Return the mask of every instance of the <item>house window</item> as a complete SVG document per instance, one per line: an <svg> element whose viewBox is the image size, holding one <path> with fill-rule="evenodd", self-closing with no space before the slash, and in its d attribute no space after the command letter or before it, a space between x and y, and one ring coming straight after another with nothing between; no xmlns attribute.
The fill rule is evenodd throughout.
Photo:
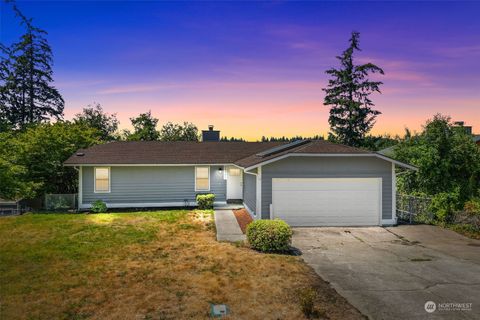
<svg viewBox="0 0 480 320"><path fill-rule="evenodd" d="M209 174L210 168L208 167L196 167L195 170L195 190L198 191L209 191L210 189L210 181Z"/></svg>
<svg viewBox="0 0 480 320"><path fill-rule="evenodd" d="M94 171L95 177L95 192L98 193L106 193L110 192L110 168L108 167L95 167Z"/></svg>
<svg viewBox="0 0 480 320"><path fill-rule="evenodd" d="M232 176L240 176L241 171L240 170L239 168L230 168L229 171L229 175Z"/></svg>

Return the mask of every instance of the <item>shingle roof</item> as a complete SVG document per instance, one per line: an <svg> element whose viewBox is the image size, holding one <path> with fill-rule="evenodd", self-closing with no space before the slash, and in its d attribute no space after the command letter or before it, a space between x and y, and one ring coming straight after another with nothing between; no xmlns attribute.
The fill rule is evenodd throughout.
<svg viewBox="0 0 480 320"><path fill-rule="evenodd" d="M282 142L174 142L144 141L114 142L93 146L87 149L78 150L75 154L65 161L66 165L99 164L227 164L234 163L242 167L248 167L288 153L334 154L338 153L359 154L370 152L321 140L315 140L263 157L256 155L258 153L286 143Z"/></svg>
<svg viewBox="0 0 480 320"><path fill-rule="evenodd" d="M279 142L264 142L260 143L252 142L185 142L181 141L173 142L147 141L125 141L121 142L114 142L93 146L87 149L79 150L64 162L68 165L91 164L222 164L233 163L239 159L243 158L269 148L279 145ZM77 156L81 153L85 154L82 156Z"/></svg>
<svg viewBox="0 0 480 320"><path fill-rule="evenodd" d="M244 168L252 166L260 163L289 153L294 154L339 154L367 154L372 152L364 150L339 144L332 143L324 140L314 140L294 148L283 151L270 155L266 157L260 157L254 154L242 159L236 161L236 164Z"/></svg>

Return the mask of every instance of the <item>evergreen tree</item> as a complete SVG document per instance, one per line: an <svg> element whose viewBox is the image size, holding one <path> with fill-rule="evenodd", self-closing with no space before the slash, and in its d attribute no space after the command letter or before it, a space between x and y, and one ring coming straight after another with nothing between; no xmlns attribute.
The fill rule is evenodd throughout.
<svg viewBox="0 0 480 320"><path fill-rule="evenodd" d="M52 66L53 62L52 51L45 37L46 31L34 26L31 19L25 17L13 3L13 10L20 19L22 24L26 29L26 33L21 37L19 42L9 47L2 44L0 50L2 55L0 66L0 105L2 118L15 127L23 129L27 124L38 123L53 117L59 119L63 117L64 100L56 88L51 85L53 73Z"/></svg>
<svg viewBox="0 0 480 320"><path fill-rule="evenodd" d="M352 32L350 40L350 46L337 58L341 63L340 69L332 68L325 72L332 77L329 81L327 88L322 89L326 92L324 104L330 106L330 111L329 122L333 136L330 140L334 140L352 146L361 146L365 136L371 129L375 123L376 116L382 113L373 109L374 104L370 98L371 93L376 92L380 92L379 88L382 82L376 81L372 81L368 78L370 73L377 73L384 74L383 70L374 64L370 63L359 65L355 65L353 61L353 55L355 51L359 51L359 32Z"/></svg>

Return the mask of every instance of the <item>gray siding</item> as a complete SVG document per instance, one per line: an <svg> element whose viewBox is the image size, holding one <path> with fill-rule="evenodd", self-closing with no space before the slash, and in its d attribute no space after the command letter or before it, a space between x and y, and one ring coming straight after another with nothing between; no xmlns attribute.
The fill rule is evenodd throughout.
<svg viewBox="0 0 480 320"><path fill-rule="evenodd" d="M153 203L172 202L195 201L196 194L202 192L195 192L195 172L193 166L187 166L171 167L167 166L141 167L129 166L127 167L111 166L111 193L94 193L94 167L82 167L83 174L82 189L83 204L89 204L99 199L109 203ZM226 182L223 178L223 172L218 171L219 166L210 166L210 193L216 194L216 201L225 201L226 197Z"/></svg>
<svg viewBox="0 0 480 320"><path fill-rule="evenodd" d="M384 160L372 157L290 157L267 165L262 167L262 219L269 219L270 205L272 201L272 178L330 178L334 177L345 178L367 178L369 177L382 178L382 219L392 219L392 164Z"/></svg>
<svg viewBox="0 0 480 320"><path fill-rule="evenodd" d="M243 173L243 195L244 199L243 199L246 206L251 210L255 212L256 210L256 177L255 175Z"/></svg>

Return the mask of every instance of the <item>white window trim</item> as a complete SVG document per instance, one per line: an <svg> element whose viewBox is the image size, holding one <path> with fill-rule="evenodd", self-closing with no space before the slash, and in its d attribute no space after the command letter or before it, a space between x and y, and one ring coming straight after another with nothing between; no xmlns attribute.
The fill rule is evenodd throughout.
<svg viewBox="0 0 480 320"><path fill-rule="evenodd" d="M210 170L210 166L195 166L195 191L197 192L201 192L210 191L211 187L211 181ZM208 170L208 189L200 189L200 191L197 187L197 168L207 168Z"/></svg>
<svg viewBox="0 0 480 320"><path fill-rule="evenodd" d="M99 167L94 167L93 173L94 175L94 193L111 193L111 169L110 167L102 166L97 166ZM96 175L96 170L97 168L108 169L108 191L97 191L96 180L97 182Z"/></svg>

